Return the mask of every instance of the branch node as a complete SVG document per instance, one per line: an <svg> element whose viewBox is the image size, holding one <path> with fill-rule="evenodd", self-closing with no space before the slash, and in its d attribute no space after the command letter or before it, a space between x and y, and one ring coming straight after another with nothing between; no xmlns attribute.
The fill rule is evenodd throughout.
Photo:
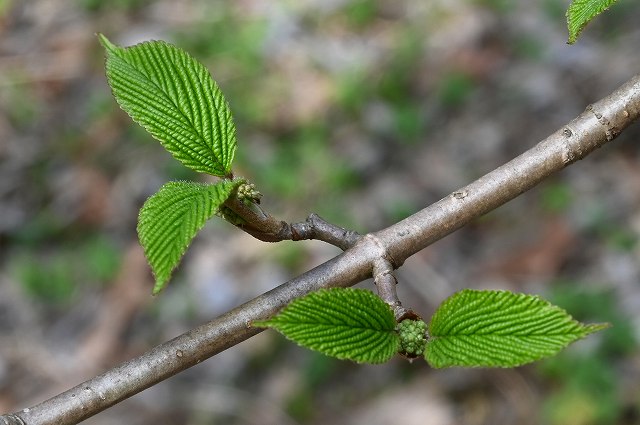
<svg viewBox="0 0 640 425"><path fill-rule="evenodd" d="M596 110L594 105L592 104L587 106L587 111L590 111L595 117L600 124L605 127L605 132L606 142L612 141L621 131L613 125L612 125L610 120L605 117L602 113ZM604 140L600 145L604 144L605 142ZM627 114L628 117L628 111Z"/></svg>
<svg viewBox="0 0 640 425"><path fill-rule="evenodd" d="M378 251L376 254L376 256L384 260L389 263L390 263L391 271L399 267L402 263L397 262L387 249L378 237L375 234L369 233L364 236L368 240L375 246Z"/></svg>
<svg viewBox="0 0 640 425"><path fill-rule="evenodd" d="M564 166L567 166L574 162L579 160L585 156L580 143L580 138L574 138L577 132L568 125L563 128L561 133L563 137L562 142L562 162ZM587 110L591 111L594 105L588 105Z"/></svg>
<svg viewBox="0 0 640 425"><path fill-rule="evenodd" d="M393 274L393 270L386 269L382 271L377 273L373 276L374 282L378 282L383 279L381 278L385 278L389 275L395 282L395 284L397 284L397 280L395 278Z"/></svg>
<svg viewBox="0 0 640 425"><path fill-rule="evenodd" d="M311 213L307 218L305 223L310 229L311 237L308 239L317 239L331 244L345 250L351 248L361 237L361 235L354 231L346 229L330 223L325 220L316 213Z"/></svg>
<svg viewBox="0 0 640 425"><path fill-rule="evenodd" d="M461 200L467 197L468 195L468 191L464 190L460 190L458 191L454 191L452 194L453 198Z"/></svg>

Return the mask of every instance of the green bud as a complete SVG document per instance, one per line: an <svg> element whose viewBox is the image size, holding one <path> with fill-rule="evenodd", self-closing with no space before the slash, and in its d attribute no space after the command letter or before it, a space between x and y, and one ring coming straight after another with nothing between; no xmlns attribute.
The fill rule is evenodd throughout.
<svg viewBox="0 0 640 425"><path fill-rule="evenodd" d="M426 346L427 338L427 326L425 322L421 320L412 320L406 319L399 323L396 328L400 338L400 351L404 352L408 354L418 356L423 354Z"/></svg>
<svg viewBox="0 0 640 425"><path fill-rule="evenodd" d="M256 186L252 183L244 183L238 187L237 192L238 197L242 200L246 202L253 202L259 204L261 199L262 195L256 188Z"/></svg>

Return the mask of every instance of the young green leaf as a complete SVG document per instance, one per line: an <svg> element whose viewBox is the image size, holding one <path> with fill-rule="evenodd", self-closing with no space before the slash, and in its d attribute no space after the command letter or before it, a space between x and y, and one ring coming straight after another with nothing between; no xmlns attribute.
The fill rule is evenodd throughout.
<svg viewBox="0 0 640 425"><path fill-rule="evenodd" d="M463 367L516 367L555 354L567 345L596 331L606 328L607 324L584 325L576 321L565 311L536 296L502 291L482 291L466 289L455 294L443 302L434 315L430 324L425 359L434 367L438 368L458 366Z"/></svg>
<svg viewBox="0 0 640 425"><path fill-rule="evenodd" d="M229 176L236 147L236 132L229 107L220 90L205 67L181 49L161 41L152 41L125 48L114 45L101 33L99 38L106 51L106 74L114 96L121 107L138 123L153 135L172 155L186 166L198 171L222 177Z"/></svg>
<svg viewBox="0 0 640 425"><path fill-rule="evenodd" d="M382 363L388 361L399 349L399 339L395 330L396 324L393 312L378 296L368 290L349 288L332 288L314 292L293 301L277 315L269 320L253 322L253 326L274 328L291 340L302 346L336 358L352 360L361 363Z"/></svg>
<svg viewBox="0 0 640 425"><path fill-rule="evenodd" d="M243 180L225 180L214 184L204 184L189 182L170 182L166 184L155 194L146 201L140 211L137 229L140 242L157 280L152 293L157 294L165 287L172 273L192 240L208 219L212 217L237 186L243 183Z"/></svg>
<svg viewBox="0 0 640 425"><path fill-rule="evenodd" d="M584 27L599 14L605 11L617 1L615 0L573 0L570 5L566 13L569 35L568 44L574 44Z"/></svg>

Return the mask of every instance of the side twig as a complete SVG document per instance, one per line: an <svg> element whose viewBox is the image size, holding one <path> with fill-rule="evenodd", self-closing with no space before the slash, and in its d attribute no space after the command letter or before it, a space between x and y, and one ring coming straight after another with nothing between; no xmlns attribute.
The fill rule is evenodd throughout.
<svg viewBox="0 0 640 425"><path fill-rule="evenodd" d="M407 309L402 306L397 294L396 287L398 282L394 274L394 270L391 262L380 256L373 264L373 277L379 297L389 305L394 313L397 322L407 314Z"/></svg>
<svg viewBox="0 0 640 425"><path fill-rule="evenodd" d="M244 200L234 196L225 201L225 206L242 219L242 224L236 224L236 226L258 239L267 242L277 242L285 240L320 240L345 250L351 247L361 236L356 232L339 227L326 221L316 214L310 214L305 222L289 223L276 219L260 207L257 203Z"/></svg>
<svg viewBox="0 0 640 425"><path fill-rule="evenodd" d="M379 296L392 310L397 322L406 315L407 311L402 305L397 293L396 287L398 282L394 274L394 265L381 241L373 234L368 234L364 237L369 240L374 247L378 248L377 258L375 258L372 264L372 273L374 282Z"/></svg>
<svg viewBox="0 0 640 425"><path fill-rule="evenodd" d="M373 275L374 263L380 259L380 244L384 249L392 267L397 268L410 256L476 218L516 197L553 173L582 158L614 138L640 116L640 75L636 75L612 94L592 105L581 115L525 153L467 186L454 192L445 198L400 222L374 234L374 238L363 237L358 239L351 248L329 261L205 324L154 348L148 352L46 401L10 415L0 416L0 425L62 425L75 424L177 373L245 340L262 330L250 327L250 321L269 318L294 299L321 288L353 285Z"/></svg>

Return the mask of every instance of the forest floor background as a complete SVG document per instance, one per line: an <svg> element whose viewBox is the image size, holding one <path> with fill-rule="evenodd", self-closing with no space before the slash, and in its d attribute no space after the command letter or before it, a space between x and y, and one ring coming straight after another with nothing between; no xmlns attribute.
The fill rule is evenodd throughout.
<svg viewBox="0 0 640 425"><path fill-rule="evenodd" d="M379 230L432 203L525 151L640 71L640 7L624 0L590 25L576 45L566 46L565 1L512 2L499 0L453 1L288 1L0 0L0 412L7 413L42 401L238 305L338 254L336 249L318 242L262 243L214 219L193 244L166 292L151 298L152 277L134 234L138 208L168 179L202 179L178 163L116 106L104 77L103 51L94 34L101 31L118 44L127 45L150 39L165 39L188 51L207 66L230 102L238 130L237 174L253 180L264 194L264 208L287 221L299 221L313 211L338 224L363 232ZM555 358L512 370L432 370L424 362L395 359L383 366L361 366L331 359L299 348L273 332L265 332L84 422L88 424L386 424L400 420L404 425L529 424L571 425L640 424L640 127L637 123L614 142L515 200L413 256L399 271L399 292L406 305L428 317L442 300L461 288L504 289L541 294L587 322L611 321L613 328L578 343Z"/></svg>

